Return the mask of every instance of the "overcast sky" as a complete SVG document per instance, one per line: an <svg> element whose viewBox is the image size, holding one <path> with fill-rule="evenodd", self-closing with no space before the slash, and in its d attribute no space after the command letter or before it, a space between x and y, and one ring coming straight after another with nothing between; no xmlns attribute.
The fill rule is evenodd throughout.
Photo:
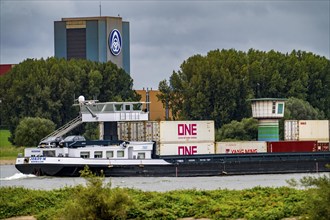
<svg viewBox="0 0 330 220"><path fill-rule="evenodd" d="M330 54L330 0L309 0L301 1L297 0L283 1L274 0L262 1L223 1L219 0L207 1L191 1L187 0L175 1L130 1L90 0L80 1L58 0L54 1L46 0L33 1L29 0L0 0L1 4L0 13L0 64L17 64L28 58L45 58L54 56L54 22L64 17L76 17L99 16L101 3L101 16L120 16L126 21L130 21L131 65L131 75L134 80L134 89L150 88L157 89L159 81L169 78L173 71L177 71L184 60L193 55L198 54L206 55L208 51L218 49L232 49L246 51L251 48L266 51L273 50L285 53L290 52L294 49L308 51L329 58Z"/></svg>

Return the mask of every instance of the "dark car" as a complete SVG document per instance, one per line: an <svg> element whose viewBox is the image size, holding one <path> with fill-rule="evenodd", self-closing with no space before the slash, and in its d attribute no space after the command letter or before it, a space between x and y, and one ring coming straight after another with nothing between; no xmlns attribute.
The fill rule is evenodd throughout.
<svg viewBox="0 0 330 220"><path fill-rule="evenodd" d="M60 137L53 136L49 137L41 141L38 145L39 148L54 148L59 146L59 143L64 139L61 137Z"/></svg>
<svg viewBox="0 0 330 220"><path fill-rule="evenodd" d="M59 143L60 147L70 147L71 144L73 144L78 141L86 141L85 137L77 135L72 135L74 136L68 136L63 140Z"/></svg>

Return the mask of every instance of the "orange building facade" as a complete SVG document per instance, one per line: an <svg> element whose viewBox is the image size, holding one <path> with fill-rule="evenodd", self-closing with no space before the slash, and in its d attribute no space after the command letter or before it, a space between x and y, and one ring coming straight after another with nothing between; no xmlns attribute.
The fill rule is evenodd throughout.
<svg viewBox="0 0 330 220"><path fill-rule="evenodd" d="M145 106L143 107L149 110L149 121L155 121L166 120L170 120L172 117L171 111L169 109L168 112L168 119L166 119L166 110L163 104L160 100L158 100L157 94L161 94L160 93L158 90L153 90L146 89L141 90L135 90L140 96L141 94L141 102L151 102Z"/></svg>

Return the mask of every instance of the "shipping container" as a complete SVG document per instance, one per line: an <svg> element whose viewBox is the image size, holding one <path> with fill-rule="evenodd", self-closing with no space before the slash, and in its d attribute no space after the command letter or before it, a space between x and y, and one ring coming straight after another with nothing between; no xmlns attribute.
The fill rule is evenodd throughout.
<svg viewBox="0 0 330 220"><path fill-rule="evenodd" d="M267 151L268 153L285 152L316 152L317 150L317 141L280 141L276 142L267 142Z"/></svg>
<svg viewBox="0 0 330 220"><path fill-rule="evenodd" d="M318 142L317 147L317 151L329 151L329 142Z"/></svg>
<svg viewBox="0 0 330 220"><path fill-rule="evenodd" d="M160 139L159 134L160 133L159 130L160 129L159 127L160 125L158 121L149 121L145 123L145 141L154 141L159 142Z"/></svg>
<svg viewBox="0 0 330 220"><path fill-rule="evenodd" d="M320 142L329 142L329 120L286 120L285 123L285 133L284 137L286 141L301 141L316 140Z"/></svg>
<svg viewBox="0 0 330 220"><path fill-rule="evenodd" d="M117 130L118 138L119 140L128 141L128 133L129 135L128 128L129 127L128 124L129 122L117 122Z"/></svg>
<svg viewBox="0 0 330 220"><path fill-rule="evenodd" d="M261 141L278 141L279 139L279 123L277 119L259 119L258 122L258 140Z"/></svg>
<svg viewBox="0 0 330 220"><path fill-rule="evenodd" d="M216 142L216 145L215 150L216 154L236 154L255 153L266 153L267 151L267 143L264 141L242 141L240 142Z"/></svg>
<svg viewBox="0 0 330 220"><path fill-rule="evenodd" d="M118 122L117 127L118 134L118 138L119 140L130 141L154 141L158 142L159 140L159 122L155 121L148 121L144 122Z"/></svg>
<svg viewBox="0 0 330 220"><path fill-rule="evenodd" d="M214 121L160 121L160 143L169 143L190 142L214 142L215 140L214 125Z"/></svg>
<svg viewBox="0 0 330 220"><path fill-rule="evenodd" d="M214 154L214 142L209 142L203 143L197 142L199 143L192 143L194 142L189 143L185 142L186 143L160 143L159 149L160 155L189 155L208 154Z"/></svg>
<svg viewBox="0 0 330 220"><path fill-rule="evenodd" d="M298 120L285 120L284 127L284 140L287 141L298 141L299 139L298 124Z"/></svg>

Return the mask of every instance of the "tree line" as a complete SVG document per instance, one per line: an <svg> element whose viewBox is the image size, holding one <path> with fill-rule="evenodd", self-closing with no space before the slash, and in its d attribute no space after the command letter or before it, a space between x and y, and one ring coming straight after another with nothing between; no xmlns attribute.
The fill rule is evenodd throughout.
<svg viewBox="0 0 330 220"><path fill-rule="evenodd" d="M55 127L59 127L78 116L79 111L78 107L73 106L74 102L80 95L84 95L86 99L97 99L104 102L109 101L136 101L140 100L140 96L132 90L133 80L124 70L119 68L114 64L110 62L104 63L94 62L86 60L77 60L73 59L69 61L52 57L47 59L28 59L13 67L11 71L0 78L0 98L1 102L0 107L1 124L6 125L12 133L11 141L13 142L15 134L15 130L21 120L26 117L32 117L48 119L54 123Z"/></svg>
<svg viewBox="0 0 330 220"><path fill-rule="evenodd" d="M285 54L274 51L265 52L252 49L246 52L231 49L209 51L206 56L198 55L193 55L182 63L179 70L173 72L168 81L164 80L159 83L160 94L159 99L171 109L174 120L215 120L218 139L236 139L241 136L245 139L255 138L256 121L242 119L252 117L249 99L270 97L277 98L289 98L285 114L287 119L317 119L330 118L330 63L329 59L305 51L295 51ZM22 119L28 117L51 120L57 128L78 116L79 108L72 105L77 96L83 95L88 99L97 99L101 101L140 101L140 96L132 90L133 80L124 70L119 68L111 62L101 63L84 60L65 60L52 57L45 59L28 59L17 65L8 73L0 78L0 124L5 125L9 128L12 134L11 141L14 142L15 130ZM233 127L226 126L220 131L223 126L232 122Z"/></svg>
<svg viewBox="0 0 330 220"><path fill-rule="evenodd" d="M217 50L209 51L206 56L196 55L190 57L182 63L178 71L174 71L168 80L164 80L159 83L159 89L161 92L159 99L170 108L174 119L197 120L215 120L216 128L220 128L234 120L240 121L244 118L249 118L252 114L249 99L256 98L294 98L293 102L304 109L291 109L289 115L294 116L300 112L305 112L297 118L292 119L305 119L330 118L330 63L329 59L307 52L294 50L290 53L285 54L274 51L265 52L252 49L246 52L231 49L229 50ZM305 113L315 111L317 115L312 118ZM304 105L313 109L305 109Z"/></svg>

